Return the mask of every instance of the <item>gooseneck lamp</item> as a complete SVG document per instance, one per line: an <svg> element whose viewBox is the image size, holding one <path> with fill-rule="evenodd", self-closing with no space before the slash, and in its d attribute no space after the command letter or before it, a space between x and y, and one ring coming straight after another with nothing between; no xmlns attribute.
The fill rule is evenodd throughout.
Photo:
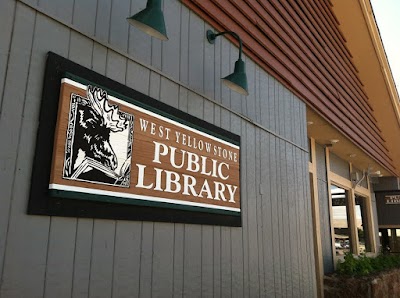
<svg viewBox="0 0 400 298"><path fill-rule="evenodd" d="M143 31L143 32L161 40L168 40L163 13L161 9L161 0L147 0L146 8L131 17L127 18L127 21L132 25Z"/></svg>
<svg viewBox="0 0 400 298"><path fill-rule="evenodd" d="M245 70L245 63L242 59L242 42L239 36L235 32L229 31L222 32L218 33L215 33L211 30L207 30L206 35L207 33L207 39L209 43L214 44L215 40L217 37L225 34L229 34L236 38L239 42L239 57L235 64L233 73L221 79L224 84L229 88L245 96L249 95L248 91L247 78Z"/></svg>

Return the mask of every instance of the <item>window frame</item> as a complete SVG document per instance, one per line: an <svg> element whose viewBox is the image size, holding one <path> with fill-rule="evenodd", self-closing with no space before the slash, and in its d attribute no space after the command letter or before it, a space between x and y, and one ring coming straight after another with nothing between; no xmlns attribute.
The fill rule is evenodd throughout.
<svg viewBox="0 0 400 298"><path fill-rule="evenodd" d="M332 249L333 256L337 257L337 259L342 259L343 257L342 256L338 256L336 254L335 239L334 234L335 236L335 228L333 224L333 207L331 194L332 186L335 186L344 190L345 190L346 194L346 204L345 206L347 210L346 211L348 217L347 219L348 227L350 234L349 236L350 240L350 250L353 254L354 253L356 245L356 238L355 240L352 224L352 223L356 221L352 221L352 214L353 214L351 206L351 198L352 194L350 190L348 188L338 184L339 183L331 182L329 186L329 203L330 209L329 211L331 227L331 236L333 244L333 251Z"/></svg>
<svg viewBox="0 0 400 298"><path fill-rule="evenodd" d="M350 235L352 244L352 248L351 250L354 255L360 255L360 251L358 233L357 234L355 199L356 195L364 197L366 199L367 219L367 228L371 231L368 235L368 240L371 246L371 252L367 252L366 254L376 254L376 240L374 236L374 219L372 210L371 191L370 180L366 176L368 188L358 185L353 188L352 181L335 173L330 170L330 151L327 147L325 153L326 159L327 174L330 220L331 230L332 248L332 252L335 252L335 246L333 220L333 213L331 195L331 186L334 185L342 188L348 191L349 222L351 231ZM333 253L334 264L335 268L338 260L344 258L341 256L336 256L336 253ZM353 170L353 166L351 162L349 162L349 170L351 174Z"/></svg>
<svg viewBox="0 0 400 298"><path fill-rule="evenodd" d="M314 248L314 255L316 272L317 284L318 297L323 297L323 279L324 275L323 260L322 251L321 234L318 191L317 178L316 149L315 151L315 139L309 137L309 163L309 176L310 194L313 226L314 230L313 236Z"/></svg>

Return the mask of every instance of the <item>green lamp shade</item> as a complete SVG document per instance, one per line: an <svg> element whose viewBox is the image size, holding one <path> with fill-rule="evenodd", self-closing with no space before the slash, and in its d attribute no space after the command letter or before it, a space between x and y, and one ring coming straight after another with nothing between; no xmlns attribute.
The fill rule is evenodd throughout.
<svg viewBox="0 0 400 298"><path fill-rule="evenodd" d="M248 91L247 78L245 71L245 62L240 59L235 62L234 71L233 73L221 79L224 84L229 88L243 95L247 96L249 95Z"/></svg>
<svg viewBox="0 0 400 298"><path fill-rule="evenodd" d="M161 0L148 0L147 4L145 9L132 16L127 19L130 24L136 27L146 33L152 36L161 40L168 40L163 13L161 9Z"/></svg>

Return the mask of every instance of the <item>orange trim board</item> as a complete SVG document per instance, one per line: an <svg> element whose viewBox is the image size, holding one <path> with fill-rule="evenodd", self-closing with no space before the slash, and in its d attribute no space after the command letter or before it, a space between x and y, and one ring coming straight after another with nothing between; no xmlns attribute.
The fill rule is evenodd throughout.
<svg viewBox="0 0 400 298"><path fill-rule="evenodd" d="M165 203L168 207L180 209L190 207L212 209L214 213L220 211L240 214L240 185L239 164L240 150L239 146L133 104L108 94L105 90L95 86L88 86L67 78L63 78L60 93L60 101L56 127L49 190L80 193L84 199L85 195L114 198L129 204L158 203Z"/></svg>

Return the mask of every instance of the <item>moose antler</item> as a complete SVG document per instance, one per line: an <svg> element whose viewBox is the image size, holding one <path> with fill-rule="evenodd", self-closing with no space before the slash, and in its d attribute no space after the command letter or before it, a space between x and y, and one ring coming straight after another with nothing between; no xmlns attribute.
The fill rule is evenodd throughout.
<svg viewBox="0 0 400 298"><path fill-rule="evenodd" d="M93 109L102 119L105 126L114 132L120 132L126 129L128 122L125 118L121 117L119 110L117 105L109 105L108 100L107 92L99 87L88 85L87 92L87 97L90 102Z"/></svg>

